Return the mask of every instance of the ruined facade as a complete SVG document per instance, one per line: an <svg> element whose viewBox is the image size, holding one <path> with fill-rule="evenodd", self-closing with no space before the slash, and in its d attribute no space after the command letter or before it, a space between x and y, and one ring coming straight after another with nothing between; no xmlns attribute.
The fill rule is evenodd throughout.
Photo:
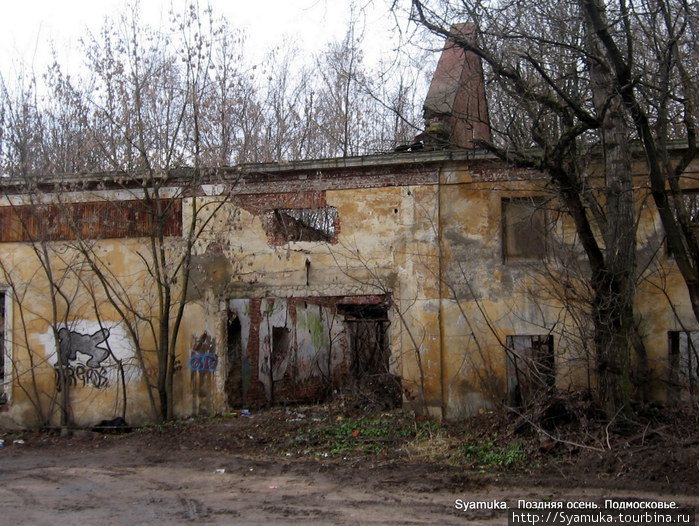
<svg viewBox="0 0 699 526"><path fill-rule="evenodd" d="M231 184L200 184L197 197L182 195L173 180L166 234L175 251L194 203L203 208L219 202L214 217L196 239L174 374L175 415L221 412L230 408L319 400L380 376L401 378L399 393L384 386L384 395L436 415L457 419L502 401L520 402L550 384L562 388L594 385L584 330L562 303L556 288L563 281L556 249L572 234L569 224L540 203L549 198L537 173L517 171L479 153L440 151L244 167L224 174ZM19 190L4 197L0 251L4 281L1 296L5 347L2 418L23 425L35 425L39 403L45 412L59 399L56 365L62 363L69 371L71 417L77 424L90 424L118 414L125 402L128 421L151 421L146 380L153 384L156 366L148 348L148 335L141 335L144 364L134 353L133 336L81 257L77 242L80 231L95 254L104 255L112 273L132 302L149 304L153 286L142 257L149 238L138 234L140 188L115 190L98 187L44 192L45 200L62 199L63 220L32 233L33 221L25 216L28 197ZM652 208L642 212L641 253L652 272L639 292L637 306L653 376L653 397L665 399L671 381L692 380L693 317L680 276L662 243L662 233ZM56 287L60 288L54 316L50 284L36 250L46 246ZM50 213L56 203L43 206L42 213ZM573 273L576 267L568 261L565 273Z"/></svg>
<svg viewBox="0 0 699 526"><path fill-rule="evenodd" d="M510 167L474 147L474 141L487 135L487 112L478 83L474 87L478 101L452 92L452 81L436 78L426 104L426 117L464 149L428 149L359 157L238 166L199 173L187 169L145 182L110 174L47 180L38 185L5 183L0 209L0 324L3 334L0 423L28 426L57 421L67 399L70 422L85 426L123 414L132 424L154 420L159 369L154 320L160 305L155 258L159 257L173 294L186 302L170 366L174 415L209 414L236 408L322 400L341 393L366 393L388 404L404 403L431 415L456 419L503 402L522 403L554 386L560 389L593 387L595 383L582 283L586 270L571 224L561 215L541 173ZM637 296L638 321L649 361L651 396L662 401L693 389L697 380L694 342L699 334L683 283L664 244L659 219L647 200L639 177L639 259L645 274ZM476 125L452 130L455 115L437 99L446 93L459 119L476 112ZM453 75L452 55L438 67ZM154 231L164 240L153 257ZM697 161L688 169L687 180L697 176ZM457 85L468 85L459 69ZM643 176L640 159L635 168Z"/></svg>

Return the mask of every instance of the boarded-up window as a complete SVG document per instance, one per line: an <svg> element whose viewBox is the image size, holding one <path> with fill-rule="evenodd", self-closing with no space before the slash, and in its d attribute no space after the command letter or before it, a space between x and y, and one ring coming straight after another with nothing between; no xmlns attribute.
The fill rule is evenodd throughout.
<svg viewBox="0 0 699 526"><path fill-rule="evenodd" d="M695 394L699 385L699 331L671 331L668 333L669 345L669 374L670 394L676 396L684 393Z"/></svg>
<svg viewBox="0 0 699 526"><path fill-rule="evenodd" d="M519 259L542 259L546 253L546 215L542 205L541 200L533 198L508 198L502 200L502 246L504 262Z"/></svg>
<svg viewBox="0 0 699 526"><path fill-rule="evenodd" d="M86 202L80 203L10 206L0 207L0 242L48 241L142 237L155 236L158 226L162 225L164 236L182 236L182 213L181 200L169 199L158 203L139 200Z"/></svg>
<svg viewBox="0 0 699 526"><path fill-rule="evenodd" d="M506 338L508 390L508 403L514 406L520 406L528 403L535 399L548 393L555 386L554 356L553 349L553 335L513 335Z"/></svg>
<svg viewBox="0 0 699 526"><path fill-rule="evenodd" d="M303 241L331 242L336 239L338 218L337 208L327 206L319 208L293 209L277 209L273 211L273 230L276 238L284 241L282 242Z"/></svg>

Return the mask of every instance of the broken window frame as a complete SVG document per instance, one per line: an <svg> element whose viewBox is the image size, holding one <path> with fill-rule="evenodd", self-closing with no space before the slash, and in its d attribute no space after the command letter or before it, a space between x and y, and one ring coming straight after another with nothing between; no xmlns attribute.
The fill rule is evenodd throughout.
<svg viewBox="0 0 699 526"><path fill-rule="evenodd" d="M9 406L12 401L13 370L12 363L12 337L11 333L12 329L12 297L9 286L4 285L0 285L0 308L2 308L0 328L0 355L2 358L0 362L0 395L0 409Z"/></svg>
<svg viewBox="0 0 699 526"><path fill-rule="evenodd" d="M669 393L671 398L676 398L683 394L695 395L699 389L699 331L691 330L681 330L679 331L668 331L668 373Z"/></svg>
<svg viewBox="0 0 699 526"><path fill-rule="evenodd" d="M556 378L553 334L521 335L506 335L506 367L507 389L507 403L514 407L525 405L543 395L547 396L555 387Z"/></svg>
<svg viewBox="0 0 699 526"><path fill-rule="evenodd" d="M503 264L522 261L537 261L545 258L547 253L548 238L547 231L548 219L546 211L543 207L544 198L540 196L530 196L526 197L502 197L501 202L501 251ZM508 216L514 212L508 212L511 207L523 205L532 210L525 225L523 220L516 222L508 220ZM520 238L526 231L527 247L537 247L527 251L516 245L515 241ZM516 237L511 244L508 241L511 235ZM516 235L520 229L520 235ZM515 243L515 247L510 246Z"/></svg>
<svg viewBox="0 0 699 526"><path fill-rule="evenodd" d="M350 367L351 375L354 381L360 381L365 377L372 374L389 374L391 357L390 342L390 320L388 314L388 305L382 304L343 304L339 303L336 308L343 317L348 341L349 352L351 359Z"/></svg>
<svg viewBox="0 0 699 526"><path fill-rule="evenodd" d="M284 243L295 242L319 242L328 243L336 241L338 230L338 213L337 208L329 206L310 208L277 208L272 211L274 232L278 234Z"/></svg>

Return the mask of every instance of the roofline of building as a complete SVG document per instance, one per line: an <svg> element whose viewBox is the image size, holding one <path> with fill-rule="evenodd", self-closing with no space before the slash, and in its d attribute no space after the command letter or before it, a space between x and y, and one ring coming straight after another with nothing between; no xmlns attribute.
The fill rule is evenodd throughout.
<svg viewBox="0 0 699 526"><path fill-rule="evenodd" d="M466 150L446 150L380 153L358 156L285 161L261 163L245 163L233 166L206 167L201 169L198 184L235 182L237 180L276 178L303 173L311 175L330 175L347 171L417 167L454 162L481 162L504 163L497 156L485 149L470 149ZM150 176L146 174L132 174L118 171L79 173L54 176L35 177L28 180L13 178L0 178L0 190L10 193L21 193L33 190L41 190L52 192L64 190L68 191L98 189L107 189L151 187L158 183L162 186L181 186L191 181L195 169L191 167L172 168L167 172ZM674 141L670 150L677 152L687 148L687 141ZM643 151L640 144L633 144L633 155L640 155Z"/></svg>
<svg viewBox="0 0 699 526"><path fill-rule="evenodd" d="M201 176L197 182L201 184L233 181L240 179L281 176L302 173L313 175L363 169L420 166L450 162L497 160L495 156L484 150L440 150L436 151L408 152L364 155L360 156L258 163L246 163L233 166L205 167L200 170ZM172 168L166 173L150 175L144 173L134 174L118 171L80 173L51 176L36 177L29 179L8 178L0 179L0 189L11 192L43 189L48 191L105 188L103 189L120 188L147 187L159 182L163 186L177 186L190 181L195 171L192 167Z"/></svg>
<svg viewBox="0 0 699 526"><path fill-rule="evenodd" d="M233 168L246 173L252 174L322 170L333 170L354 169L366 167L380 167L395 166L418 165L451 161L497 160L496 156L484 149L474 149L472 150L444 150L375 154L360 156L268 163L252 163L239 165Z"/></svg>

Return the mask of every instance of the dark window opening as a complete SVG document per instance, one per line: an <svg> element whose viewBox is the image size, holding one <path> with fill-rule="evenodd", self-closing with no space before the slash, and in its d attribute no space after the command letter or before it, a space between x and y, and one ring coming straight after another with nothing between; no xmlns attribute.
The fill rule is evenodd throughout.
<svg viewBox="0 0 699 526"><path fill-rule="evenodd" d="M272 332L272 367L273 369L281 363L288 355L290 348L290 330L285 327L273 327Z"/></svg>
<svg viewBox="0 0 699 526"><path fill-rule="evenodd" d="M274 230L285 242L300 241L330 242L336 238L338 214L337 209L333 207L324 207L320 208L298 209L274 209Z"/></svg>
<svg viewBox="0 0 699 526"><path fill-rule="evenodd" d="M286 362L291 350L291 331L285 327L272 327L272 336L270 362L270 370L269 374L270 380L270 386L271 402L275 403L275 381L279 381L283 380L284 374L284 369L283 367Z"/></svg>
<svg viewBox="0 0 699 526"><path fill-rule="evenodd" d="M227 373L225 383L225 390L229 406L232 407L244 407L247 402L246 398L247 390L243 388L243 355L240 320L233 312L229 311L229 317L227 329Z"/></svg>
<svg viewBox="0 0 699 526"><path fill-rule="evenodd" d="M542 396L547 396L555 386L553 339L552 335L513 335L506 338L507 354L507 393L508 403L515 407L525 405Z"/></svg>
<svg viewBox="0 0 699 526"><path fill-rule="evenodd" d="M390 351L388 334L389 322L386 305L368 305L338 304L338 310L344 317L349 353L349 383L368 402L382 409L400 407L402 400L402 392L399 378L390 372Z"/></svg>
<svg viewBox="0 0 699 526"><path fill-rule="evenodd" d="M669 345L669 393L671 398L676 397L683 393L691 395L695 394L699 385L699 331L671 331L668 333Z"/></svg>
<svg viewBox="0 0 699 526"><path fill-rule="evenodd" d="M508 198L502 200L502 246L503 258L505 262L520 259L541 259L545 257L546 251L546 214L541 199L525 197L527 198Z"/></svg>
<svg viewBox="0 0 699 526"><path fill-rule="evenodd" d="M0 290L0 407L1 407L7 404L7 394L10 388L5 382L9 379L9 375L6 375L6 368L9 364L6 355L6 315L5 308L6 292Z"/></svg>

